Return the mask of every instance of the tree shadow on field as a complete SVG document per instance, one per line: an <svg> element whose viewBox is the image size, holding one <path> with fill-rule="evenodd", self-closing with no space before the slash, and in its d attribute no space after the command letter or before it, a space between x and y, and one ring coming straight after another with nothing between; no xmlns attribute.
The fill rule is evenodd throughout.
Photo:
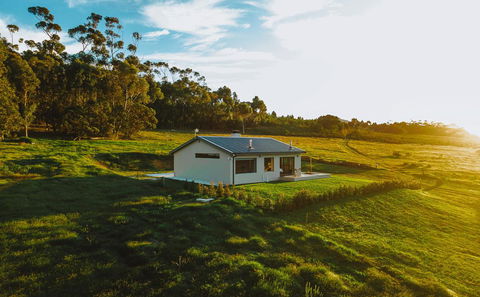
<svg viewBox="0 0 480 297"><path fill-rule="evenodd" d="M131 152L126 153L102 153L95 155L95 159L107 167L114 170L135 171L162 171L173 170L173 160L171 156L145 153Z"/></svg>
<svg viewBox="0 0 480 297"><path fill-rule="evenodd" d="M115 175L104 175L106 176L86 177L34 179L13 183L0 190L0 222L23 219L30 219L45 216L73 212L78 212L82 213L90 211L97 211L103 208L111 207L113 203L124 200L133 199L150 195L158 195L163 192L160 187L160 184L150 181L143 181Z"/></svg>
<svg viewBox="0 0 480 297"><path fill-rule="evenodd" d="M24 174L30 174L44 176L53 176L61 173L61 163L55 160L50 158L45 158L39 157L37 158L26 159L12 160L6 161L3 166L10 172Z"/></svg>
<svg viewBox="0 0 480 297"><path fill-rule="evenodd" d="M130 206L127 202L140 200L144 197L155 197L168 193L161 188L158 182L136 180L119 176L100 176L92 177L34 179L12 183L0 189L0 271L2 276L0 280L0 291L7 294L27 296L90 296L94 292L99 293L107 289L112 296L124 296L117 291L115 282L125 281L129 278L126 261L132 261L119 255L125 248L123 240L143 230L142 226L137 226L133 231L127 223L129 219L124 213Z"/></svg>
<svg viewBox="0 0 480 297"><path fill-rule="evenodd" d="M302 160L302 171L310 171L317 172L321 172L337 174L360 174L378 170L375 168L373 168L366 165L346 162L332 162L313 160L310 164L310 160L305 156Z"/></svg>

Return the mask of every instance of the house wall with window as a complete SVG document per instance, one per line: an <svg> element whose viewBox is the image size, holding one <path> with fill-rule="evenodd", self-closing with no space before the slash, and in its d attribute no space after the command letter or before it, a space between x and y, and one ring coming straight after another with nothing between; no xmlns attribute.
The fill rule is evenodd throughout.
<svg viewBox="0 0 480 297"><path fill-rule="evenodd" d="M220 181L225 184L232 184L232 177L233 173L232 164L232 157L223 151L218 149L213 146L201 141L196 141L178 151L174 155L174 175L178 177L203 181L208 183L212 182L216 184Z"/></svg>
<svg viewBox="0 0 480 297"><path fill-rule="evenodd" d="M235 176L234 180L235 184L242 184L264 182L274 181L279 179L281 175L280 158L285 157L294 157L293 166L293 170L301 168L301 160L300 155L281 155L256 155L246 156L244 155L235 157ZM256 164L254 170L246 171L242 169L249 168L251 167L241 163L248 160L250 164L254 159ZM273 171L269 161L273 159ZM241 170L239 170L239 166L241 166ZM265 163L267 158L267 164Z"/></svg>

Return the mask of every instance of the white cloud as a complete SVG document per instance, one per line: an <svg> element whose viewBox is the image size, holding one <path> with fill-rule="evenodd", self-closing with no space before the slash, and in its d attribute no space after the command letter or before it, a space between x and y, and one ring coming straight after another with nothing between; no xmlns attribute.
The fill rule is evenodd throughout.
<svg viewBox="0 0 480 297"><path fill-rule="evenodd" d="M153 40L161 36L169 35L170 33L168 30L164 29L163 30L159 30L145 33L144 35L143 33L143 38L145 38L147 40Z"/></svg>
<svg viewBox="0 0 480 297"><path fill-rule="evenodd" d="M77 5L81 5L89 2L87 1L89 0L66 0L67 5L71 8L77 6Z"/></svg>
<svg viewBox="0 0 480 297"><path fill-rule="evenodd" d="M45 34L42 32L16 23L14 19L10 17L0 18L0 32L1 36L6 37L9 42L11 42L11 33L7 30L6 26L9 24L15 24L19 26L20 30L14 34L14 42L18 45L18 38L22 38L26 40L31 40L40 41L45 39Z"/></svg>
<svg viewBox="0 0 480 297"><path fill-rule="evenodd" d="M337 15L344 15L357 14L383 0L364 0L360 1L350 0L298 0L294 1L288 0L266 0L258 2L248 1L243 3L265 10L268 14L260 18L264 21L263 25L268 28L274 27L278 24L297 21L301 19L310 18L315 18L320 16Z"/></svg>
<svg viewBox="0 0 480 297"><path fill-rule="evenodd" d="M465 0L383 1L368 9L348 6L353 2L337 2L328 14L312 15L296 18L310 7L312 11L321 8L320 4L307 1L287 1L273 0L268 2L272 10L271 29L274 37L288 54L276 63L256 68L258 75L253 79L230 83L232 87L248 97L256 94L264 98L272 109L283 114L293 114L313 117L331 112L345 118L357 117L362 119L379 121L421 119L434 120L457 124L480 134L480 117L476 114L480 107L478 81L480 81L480 40L476 38L480 24L477 13L480 9L480 1Z"/></svg>
<svg viewBox="0 0 480 297"><path fill-rule="evenodd" d="M106 1L110 1L108 0L65 0L68 6L71 8L81 5L89 4L92 3Z"/></svg>
<svg viewBox="0 0 480 297"><path fill-rule="evenodd" d="M270 0L263 3L261 7L268 11L270 15L263 17L265 27L271 27L280 22L293 17L308 13L317 12L328 7L328 5L333 1L329 0L298 0L294 1L288 0Z"/></svg>
<svg viewBox="0 0 480 297"><path fill-rule="evenodd" d="M139 3L143 0L65 0L69 8L72 8L77 6L90 4L104 2L130 2Z"/></svg>
<svg viewBox="0 0 480 297"><path fill-rule="evenodd" d="M193 0L186 2L170 1L155 3L142 7L140 12L146 17L149 24L158 28L189 34L191 38L187 40L187 45L198 46L205 48L226 36L228 27L238 26L237 20L242 16L242 10L229 8L222 6L223 0Z"/></svg>
<svg viewBox="0 0 480 297"><path fill-rule="evenodd" d="M239 82L252 79L259 75L258 69L266 67L275 63L277 59L272 53L257 51L252 51L236 48L225 48L220 50L206 53L194 52L170 53L158 53L149 55L142 57L143 59L164 61L181 68L191 68L203 74L207 74L207 78L211 87L218 87L227 84L231 81Z"/></svg>

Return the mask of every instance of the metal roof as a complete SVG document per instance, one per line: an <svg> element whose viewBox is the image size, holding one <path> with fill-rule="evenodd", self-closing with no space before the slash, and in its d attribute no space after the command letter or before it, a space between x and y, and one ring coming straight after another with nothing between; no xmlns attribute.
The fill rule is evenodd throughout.
<svg viewBox="0 0 480 297"><path fill-rule="evenodd" d="M250 137L234 137L212 136L198 136L185 143L170 152L172 154L193 142L196 140L201 140L222 150L228 153L236 155L261 154L290 154L305 153L305 151L272 138ZM250 148L250 140L252 145Z"/></svg>

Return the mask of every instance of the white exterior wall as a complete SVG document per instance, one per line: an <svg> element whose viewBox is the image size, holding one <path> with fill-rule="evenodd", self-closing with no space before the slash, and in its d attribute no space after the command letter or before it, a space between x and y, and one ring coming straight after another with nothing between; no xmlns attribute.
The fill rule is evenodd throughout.
<svg viewBox="0 0 480 297"><path fill-rule="evenodd" d="M257 158L257 173L247 173L235 174L234 183L237 185L242 184L264 182L274 181L280 179L280 157L294 157L295 165L295 169L301 169L301 158L300 154L296 155L290 155L284 154L280 155L263 155L239 156L235 157L235 160L242 159L246 159ZM274 157L274 172L264 172L264 159L269 157Z"/></svg>
<svg viewBox="0 0 480 297"><path fill-rule="evenodd" d="M208 183L212 182L216 184L220 181L225 184L232 184L232 177L233 173L232 164L232 157L228 154L202 141L198 140L174 153L174 176L184 178L195 180L200 180ZM220 159L204 158L195 158L195 153L217 153L220 155Z"/></svg>
<svg viewBox="0 0 480 297"><path fill-rule="evenodd" d="M212 182L216 184L220 181L224 184L241 184L265 182L274 181L280 179L280 157L294 157L295 169L301 169L301 155L290 154L274 155L265 155L236 156L235 160L244 158L248 159L252 158L256 158L257 169L256 173L249 173L235 174L233 179L234 170L232 156L225 152L211 145L199 140L197 140L174 153L174 175L177 177L206 182L208 183ZM270 172L264 172L264 158L274 157L274 171ZM219 153L220 159L204 158L195 158L195 153Z"/></svg>

